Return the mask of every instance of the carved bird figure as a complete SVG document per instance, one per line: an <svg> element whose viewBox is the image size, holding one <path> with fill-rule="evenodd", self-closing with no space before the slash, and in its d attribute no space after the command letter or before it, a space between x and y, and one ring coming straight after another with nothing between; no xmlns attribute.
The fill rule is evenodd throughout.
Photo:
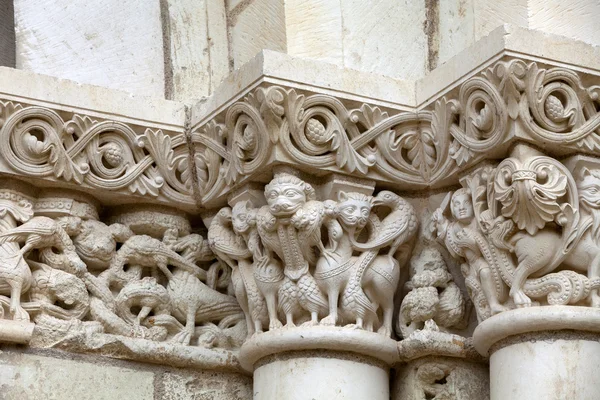
<svg viewBox="0 0 600 400"><path fill-rule="evenodd" d="M246 316L247 326L249 335L256 331L261 332L265 309L265 302L259 291L253 276L253 268L251 260L253 255L242 237L233 230L232 221L232 210L228 206L220 210L211 222L208 233L208 243L215 255L232 269L232 281L235 295Z"/></svg>
<svg viewBox="0 0 600 400"><path fill-rule="evenodd" d="M168 267L174 266L202 279L206 279L206 271L185 259L180 255L171 249L164 243L159 240L146 235L136 235L127 240L117 252L116 256L112 260L110 268L101 274L100 278L107 282L114 280L123 285L133 280L141 279L142 267L151 268L154 274L157 268L165 274L167 278L171 279L172 273ZM125 272L123 268L126 264L130 265L129 271Z"/></svg>
<svg viewBox="0 0 600 400"><path fill-rule="evenodd" d="M0 244L11 242L25 242L25 244L21 249L21 254L24 255L34 248L41 248L56 247L60 250L76 250L66 230L75 231L75 227L69 226L69 220L65 219L58 221L42 216L36 216L23 224L0 234Z"/></svg>
<svg viewBox="0 0 600 400"><path fill-rule="evenodd" d="M390 249L388 253L391 257L398 250L399 246L407 241L416 233L418 221L413 207L404 199L391 191L381 191L374 199L374 206L387 206L391 211L383 220L374 239L365 243L359 243L353 238L353 246L358 250L375 250L389 246Z"/></svg>
<svg viewBox="0 0 600 400"><path fill-rule="evenodd" d="M386 273L392 276L398 276L399 262L393 257L400 247L413 237L417 230L418 221L413 207L401 197L390 191L381 191L374 199L373 206L384 206L390 209L390 213L374 228L367 243L358 243L352 233L350 237L354 248L364 252L359 259L358 266L349 281L342 298L344 308L351 310L356 317L358 326L362 327L363 318L368 314L372 318L376 317L373 312L373 299L368 297L362 288L364 272L375 259L380 263L386 259ZM379 331L388 337L392 331L393 302L383 307L384 319L383 324ZM389 246L388 256L378 256L378 250Z"/></svg>
<svg viewBox="0 0 600 400"><path fill-rule="evenodd" d="M176 268L169 280L167 288L171 301L172 313L178 320L185 321L185 326L183 330L174 336L172 340L186 345L190 343L191 339L195 332L195 327L197 323L217 322L221 319L243 314L238 302L234 297L223 294L210 288L197 278L186 270L180 268Z"/></svg>

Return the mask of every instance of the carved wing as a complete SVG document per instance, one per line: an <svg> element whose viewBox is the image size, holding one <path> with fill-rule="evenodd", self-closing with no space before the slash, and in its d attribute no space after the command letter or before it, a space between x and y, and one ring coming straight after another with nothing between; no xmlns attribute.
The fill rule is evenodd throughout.
<svg viewBox="0 0 600 400"><path fill-rule="evenodd" d="M34 217L34 218L20 226L0 234L0 244L8 242L12 242L26 239L28 235L32 235L32 234L44 236L49 236L55 234L57 225L54 221L48 218Z"/></svg>
<svg viewBox="0 0 600 400"><path fill-rule="evenodd" d="M230 228L226 227L221 224L211 224L208 234L209 245L214 252L218 254L224 254L235 260L247 259L251 257L251 253L241 238Z"/></svg>

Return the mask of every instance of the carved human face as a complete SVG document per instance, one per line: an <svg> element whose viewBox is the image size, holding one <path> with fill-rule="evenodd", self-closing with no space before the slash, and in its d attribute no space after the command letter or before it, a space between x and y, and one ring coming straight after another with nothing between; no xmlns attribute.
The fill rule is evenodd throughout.
<svg viewBox="0 0 600 400"><path fill-rule="evenodd" d="M306 196L302 188L296 185L290 184L284 184L280 185L274 185L270 186L265 195L271 213L276 216L291 216L302 207L302 205L306 203Z"/></svg>
<svg viewBox="0 0 600 400"><path fill-rule="evenodd" d="M232 211L232 225L235 232L240 233L245 233L249 228L248 218L249 216L249 210L245 207L239 207L235 206Z"/></svg>
<svg viewBox="0 0 600 400"><path fill-rule="evenodd" d="M357 200L347 200L339 204L339 216L343 224L349 227L355 227L361 230L366 225L371 211L371 205L370 203Z"/></svg>
<svg viewBox="0 0 600 400"><path fill-rule="evenodd" d="M470 196L465 193L459 193L452 197L451 204L451 208L452 214L455 219L460 222L469 222L473 218L474 214Z"/></svg>

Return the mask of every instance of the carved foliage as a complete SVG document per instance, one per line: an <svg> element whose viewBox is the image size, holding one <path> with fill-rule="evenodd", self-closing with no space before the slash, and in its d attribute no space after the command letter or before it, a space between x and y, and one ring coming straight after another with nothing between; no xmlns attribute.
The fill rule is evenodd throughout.
<svg viewBox="0 0 600 400"><path fill-rule="evenodd" d="M600 261L597 257L600 239L595 229L597 216L595 202L589 202L587 188L595 186L595 175L589 172L583 174L581 186L584 191L578 195L578 185L572 173L562 164L523 145L518 145L510 157L501 162L496 168L480 168L462 180L464 188L455 192L434 215L433 226L441 243L457 258L463 261L467 284L481 320L509 308L530 306L534 304L568 304L600 306L597 290L600 285ZM447 207L451 208L452 220L445 216ZM510 297L506 297L506 288L510 288ZM580 209L580 200L586 206Z"/></svg>
<svg viewBox="0 0 600 400"><path fill-rule="evenodd" d="M99 121L84 115L74 114L66 121L56 112L47 108L0 101L0 154L10 168L26 176L41 178L51 177L77 184L85 184L97 189L122 191L155 197L161 196L174 201L191 202L192 181L189 173L187 148L183 134L171 137L160 130L146 129L140 134L137 129L123 123L109 120Z"/></svg>
<svg viewBox="0 0 600 400"><path fill-rule="evenodd" d="M599 87L585 87L578 73L562 68L542 68L537 64L513 59L499 62L464 82L459 89L439 99L426 110L393 114L380 108L364 104L356 108L348 108L345 103L331 96L318 94L310 95L276 86L258 88L222 114L200 126L193 134L200 181L200 192L205 203L223 194L227 185L239 184L274 159L300 164L310 168L336 170L416 187L432 184L491 155L507 141L512 139L511 128L517 122L521 128L518 133L526 140L543 144L550 150L561 154L568 150L592 152L600 148L599 139L600 117L598 113Z"/></svg>

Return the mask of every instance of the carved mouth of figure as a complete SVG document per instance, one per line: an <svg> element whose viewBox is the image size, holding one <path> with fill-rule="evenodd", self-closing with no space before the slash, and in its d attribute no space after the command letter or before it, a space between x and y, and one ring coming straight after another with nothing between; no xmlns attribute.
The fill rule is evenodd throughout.
<svg viewBox="0 0 600 400"><path fill-rule="evenodd" d="M285 202L278 202L271 205L270 204L270 209L273 214L276 215L288 215L294 213L300 206L300 204L297 204Z"/></svg>

